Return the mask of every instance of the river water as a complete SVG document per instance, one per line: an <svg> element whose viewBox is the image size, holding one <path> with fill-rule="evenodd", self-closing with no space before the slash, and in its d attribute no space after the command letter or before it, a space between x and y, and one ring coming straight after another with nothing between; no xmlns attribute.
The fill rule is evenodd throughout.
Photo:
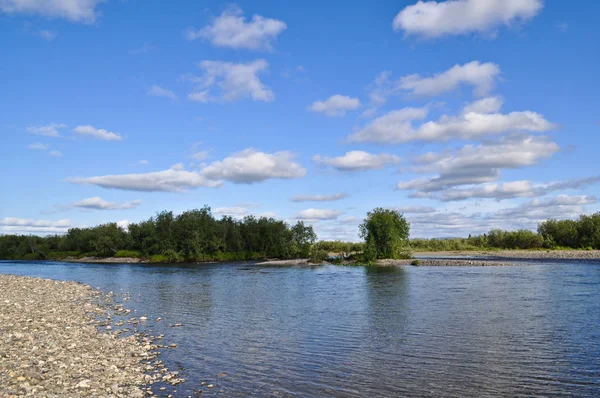
<svg viewBox="0 0 600 398"><path fill-rule="evenodd" d="M166 334L165 342L178 344L178 348L164 351L162 358L170 369L183 369L187 382L178 386L176 396L191 396L196 388L203 391L202 396L355 397L442 396L454 397L517 396L600 396L600 265L578 263L485 267L414 267L382 268L327 266L313 268L260 266L248 264L182 265L105 265L50 262L0 262L0 272L83 282L107 291L132 293L133 299L124 303L138 315L161 316L164 321L152 326L156 332ZM168 328L168 323L184 323L182 328ZM202 381L216 385L209 390L201 386Z"/></svg>

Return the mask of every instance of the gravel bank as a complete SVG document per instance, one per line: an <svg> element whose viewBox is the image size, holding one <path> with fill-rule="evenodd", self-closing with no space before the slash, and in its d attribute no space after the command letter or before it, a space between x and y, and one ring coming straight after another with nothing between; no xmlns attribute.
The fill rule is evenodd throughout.
<svg viewBox="0 0 600 398"><path fill-rule="evenodd" d="M130 314L120 305L115 305L111 295L106 295L83 284L9 275L0 275L0 397L26 396L43 397L144 397L146 393L141 387L162 381L178 383L184 381L169 373L159 361L153 360L157 353L150 336L138 333L125 337L122 330L113 330L111 316ZM103 331L97 326L104 326Z"/></svg>
<svg viewBox="0 0 600 398"><path fill-rule="evenodd" d="M538 259L561 260L600 260L600 250L512 250L502 250L498 251L464 251L442 252L413 252L413 256L418 257L424 256L427 257L451 257L455 256L488 259Z"/></svg>
<svg viewBox="0 0 600 398"><path fill-rule="evenodd" d="M131 263L133 264L138 263L144 263L148 262L138 258L128 257L82 257L80 258L68 257L60 261L80 263L98 263L109 264L114 263L118 264Z"/></svg>

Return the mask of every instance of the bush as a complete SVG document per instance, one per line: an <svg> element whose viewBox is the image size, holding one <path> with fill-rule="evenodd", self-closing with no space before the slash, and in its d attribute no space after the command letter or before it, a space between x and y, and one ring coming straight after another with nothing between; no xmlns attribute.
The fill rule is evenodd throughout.
<svg viewBox="0 0 600 398"><path fill-rule="evenodd" d="M411 264L413 266L418 266L420 265L420 261L417 259L416 259L412 261Z"/></svg>
<svg viewBox="0 0 600 398"><path fill-rule="evenodd" d="M131 250L119 250L114 256L114 257L121 258L137 258L141 257L141 256L140 252Z"/></svg>
<svg viewBox="0 0 600 398"><path fill-rule="evenodd" d="M329 256L327 251L318 248L314 246L311 249L310 261L314 263L321 263L327 260Z"/></svg>

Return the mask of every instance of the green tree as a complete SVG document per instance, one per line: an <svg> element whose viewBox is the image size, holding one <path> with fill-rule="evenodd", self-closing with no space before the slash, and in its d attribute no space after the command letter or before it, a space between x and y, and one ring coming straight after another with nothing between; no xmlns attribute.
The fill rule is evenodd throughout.
<svg viewBox="0 0 600 398"><path fill-rule="evenodd" d="M365 254L366 261L370 261L387 258L392 259L409 258L408 241L410 230L410 225L407 221L402 213L392 210L381 208L377 208L372 211L367 213L367 217L360 226L360 236L366 241Z"/></svg>

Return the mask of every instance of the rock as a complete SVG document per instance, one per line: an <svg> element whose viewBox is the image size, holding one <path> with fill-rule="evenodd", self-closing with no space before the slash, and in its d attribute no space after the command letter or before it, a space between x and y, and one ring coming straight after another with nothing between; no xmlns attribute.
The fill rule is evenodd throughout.
<svg viewBox="0 0 600 398"><path fill-rule="evenodd" d="M211 389L215 387L213 384L209 384L208 386L207 384L207 388Z"/></svg>

